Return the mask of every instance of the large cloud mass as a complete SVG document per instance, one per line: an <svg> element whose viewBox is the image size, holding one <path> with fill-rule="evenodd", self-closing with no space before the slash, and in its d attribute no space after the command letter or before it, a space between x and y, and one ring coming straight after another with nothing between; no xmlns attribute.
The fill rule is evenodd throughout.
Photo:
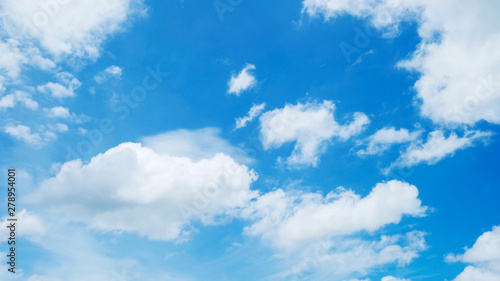
<svg viewBox="0 0 500 281"><path fill-rule="evenodd" d="M166 154L159 154L152 150L135 143L125 143L96 156L88 163L82 163L79 159L65 163L55 177L43 182L38 191L30 196L30 200L50 206L52 211L64 216L69 220L83 222L94 228L107 231L127 231L158 240L171 240L184 238L192 221L201 221L206 224L217 223L219 217L234 215L238 208L243 207L257 194L250 190L250 184L257 178L256 174L245 166L237 164L232 158L223 154L218 154L211 158L195 161L185 157L173 157Z"/></svg>

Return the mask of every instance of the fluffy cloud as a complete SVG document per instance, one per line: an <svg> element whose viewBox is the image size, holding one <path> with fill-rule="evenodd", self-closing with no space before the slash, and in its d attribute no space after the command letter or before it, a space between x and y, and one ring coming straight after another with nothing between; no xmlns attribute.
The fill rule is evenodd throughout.
<svg viewBox="0 0 500 281"><path fill-rule="evenodd" d="M77 95L73 92L81 86L81 82L77 79L70 73L63 72L56 75L56 76L62 84L59 83L49 82L44 85L38 86L37 90L43 93L51 94L54 98L60 98L73 97Z"/></svg>
<svg viewBox="0 0 500 281"><path fill-rule="evenodd" d="M388 276L384 277L380 280L383 281L411 281L408 279L402 279L391 276Z"/></svg>
<svg viewBox="0 0 500 281"><path fill-rule="evenodd" d="M11 37L18 38L20 33L35 40L46 50L56 56L63 56L68 55L93 59L99 56L100 49L103 42L108 36L120 30L123 23L132 15L144 10L140 1L132 0L85 0L36 2L28 0L8 0L1 4L0 14L3 20L2 27Z"/></svg>
<svg viewBox="0 0 500 281"><path fill-rule="evenodd" d="M60 123L56 123L58 124L49 124L48 126L50 130L57 132L66 132L70 129L69 128L66 124Z"/></svg>
<svg viewBox="0 0 500 281"><path fill-rule="evenodd" d="M371 271L380 268L389 264L396 264L401 267L407 265L420 255L420 252L426 249L424 237L424 233L417 231L413 231L402 235L386 235L376 239L368 240L348 238L342 239L334 239L320 242L302 252L289 254L289 258L296 262L292 269L284 274L284 280L344 280L353 276L365 276ZM357 278L351 281L359 281Z"/></svg>
<svg viewBox="0 0 500 281"><path fill-rule="evenodd" d="M228 84L229 88L228 90L228 94L234 94L238 96L244 91L249 89L255 85L258 82L252 72L256 67L252 64L247 64L241 71L238 75L232 75Z"/></svg>
<svg viewBox="0 0 500 281"><path fill-rule="evenodd" d="M51 69L55 67L55 63L49 59L42 57L40 50L39 50L30 43L22 44L17 40L13 39L7 39L5 40L0 40L0 74L14 80L18 78L22 70L23 66L29 64L40 69L45 70Z"/></svg>
<svg viewBox="0 0 500 281"><path fill-rule="evenodd" d="M44 110L47 112L48 116L56 118L69 118L71 115L68 108L67 108L61 106L57 106L49 109Z"/></svg>
<svg viewBox="0 0 500 281"><path fill-rule="evenodd" d="M117 66L113 65L107 68L103 71L94 76L94 80L98 83L102 83L109 79L109 78L113 78L113 77L118 79L121 78L122 73L123 69Z"/></svg>
<svg viewBox="0 0 500 281"><path fill-rule="evenodd" d="M235 129L237 129L242 128L246 126L248 122L250 122L254 119L260 115L265 108L266 104L262 102L262 104L252 106L247 115L241 118L236 119L236 124Z"/></svg>
<svg viewBox="0 0 500 281"><path fill-rule="evenodd" d="M45 234L45 227L42 221L38 215L32 213L27 211L26 209L22 209L16 213L16 218L17 216L18 221L22 222L22 227L18 228L17 234L22 237L41 235ZM9 232L7 228L3 227L0 230L0 242L6 242ZM9 224L7 220L10 217L4 217L2 223L4 226ZM1 240L5 238L5 241Z"/></svg>
<svg viewBox="0 0 500 281"><path fill-rule="evenodd" d="M253 236L261 236L265 239L271 241L275 247L287 249L294 248L320 239L350 234L365 230L371 232L375 231L388 224L399 223L403 216L423 216L426 209L418 198L418 190L415 186L395 180L388 182L380 183L375 186L369 195L363 198L351 191L340 188L324 197L320 194L308 193L291 194L280 189L263 195L244 212L246 216L256 221L252 226L245 229L246 233Z"/></svg>
<svg viewBox="0 0 500 281"><path fill-rule="evenodd" d="M0 71L10 78L17 78L21 71L21 66L26 63L28 60L24 53L19 49L18 45L19 45L18 41L10 39L5 42L0 42L0 52L1 56L0 63Z"/></svg>
<svg viewBox="0 0 500 281"><path fill-rule="evenodd" d="M354 275L366 275L367 271L391 263L396 263L401 266L407 265L425 249L424 232L414 231L405 234L386 235L378 236L376 232L385 226L399 223L404 216L420 217L425 214L426 209L418 198L418 191L416 187L406 183L394 180L377 184L368 196L363 198L352 191L341 188L324 196L317 194L290 190L286 192L280 189L262 195L242 212L244 217L254 222L243 230L247 235L259 237L268 242L278 251L277 255L282 257L291 264L291 269L283 274L285 280L296 280L297 277L306 280L323 280L327 275L330 280L343 280Z"/></svg>
<svg viewBox="0 0 500 281"><path fill-rule="evenodd" d="M287 105L283 108L266 112L260 117L261 127L260 131L263 145L265 150L279 147L286 143L295 142L295 147L290 157L289 156L286 161L289 166L307 165L316 166L319 161L319 157L325 150L328 143L334 138L341 140L346 140L355 135L359 134L369 123L368 117L364 114L358 112L354 114L354 120L349 124L345 125L341 125L337 123L334 117L335 105L330 101L324 101L323 103L313 102L309 102L304 104L300 103L296 105Z"/></svg>
<svg viewBox="0 0 500 281"><path fill-rule="evenodd" d="M466 132L463 137L459 137L456 133L450 133L448 137L445 136L443 131L438 130L430 133L429 134L425 143L419 141L411 144L395 163L391 164L391 167L399 166L400 167L409 167L424 162L430 165L434 164L446 157L454 155L455 151L464 149L472 146L479 141L485 141L492 136L492 132L472 131Z"/></svg>
<svg viewBox="0 0 500 281"><path fill-rule="evenodd" d="M107 231L126 231L157 240L169 240L184 239L189 233L189 227L192 221L200 221L205 224L217 224L220 218L235 215L238 209L244 207L248 201L256 196L255 192L250 190L250 184L257 179L256 174L245 166L237 164L231 157L219 153L211 158L194 161L187 157L174 157L167 154L161 154L135 143L124 143L92 158L86 165L77 159L64 164L56 176L45 181L36 192L28 196L28 201L40 204L56 206L49 211L63 215L66 219L85 223L96 229Z"/></svg>
<svg viewBox="0 0 500 281"><path fill-rule="evenodd" d="M41 136L37 133L33 133L31 132L31 128L24 125L19 125L15 126L11 125L8 125L4 127L4 132L19 140L31 145L38 145L40 144L42 140Z"/></svg>
<svg viewBox="0 0 500 281"><path fill-rule="evenodd" d="M53 118L58 118L73 122L79 124L87 122L91 120L91 118L83 114L77 115L76 113L72 112L67 108L62 106L55 106L57 107L48 108L44 108L44 111L48 117Z"/></svg>
<svg viewBox="0 0 500 281"><path fill-rule="evenodd" d="M389 128L384 128L378 131L367 139L368 143L366 149L362 149L357 152L358 155L373 155L381 153L387 150L394 144L398 144L410 142L415 141L420 135L422 131L418 131L410 133L407 129L401 129L397 130L393 127L387 127Z"/></svg>
<svg viewBox="0 0 500 281"><path fill-rule="evenodd" d="M3 109L12 108L16 106L16 104L20 103L24 105L26 107L32 110L36 110L38 107L38 103L32 99L30 95L23 91L19 91L19 90L12 94L9 94L0 98L0 109Z"/></svg>
<svg viewBox="0 0 500 281"><path fill-rule="evenodd" d="M500 50L500 31L496 26L500 25L500 20L494 11L500 9L500 2L492 2L487 0L471 1L462 0L458 1L451 0L437 1L429 0L419 1L415 0L403 1L385 0L375 1L369 0L347 1L325 0L303 0L304 11L311 15L322 14L328 19L344 14L349 14L370 20L373 25L393 35L397 35L398 25L402 20L417 21L421 43L410 58L397 64L403 68L417 72L421 75L415 85L422 115L427 117L438 123L451 124L471 124L483 120L498 124L500 123Z"/></svg>
<svg viewBox="0 0 500 281"><path fill-rule="evenodd" d="M486 232L479 237L471 249L467 249L463 255L455 255L451 254L446 257L447 262L461 262L471 264L470 266L466 267L464 271L453 280L456 281L473 281L477 280L486 281L493 281L500 280L500 226L495 226L492 231Z"/></svg>
<svg viewBox="0 0 500 281"><path fill-rule="evenodd" d="M4 109L11 108L15 106L16 98L15 100L15 95L11 94L4 96L0 98L0 109Z"/></svg>

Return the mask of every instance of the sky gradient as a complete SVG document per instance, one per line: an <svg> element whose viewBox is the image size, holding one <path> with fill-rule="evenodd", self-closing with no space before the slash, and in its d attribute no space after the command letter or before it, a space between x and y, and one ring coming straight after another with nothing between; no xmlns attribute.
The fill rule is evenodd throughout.
<svg viewBox="0 0 500 281"><path fill-rule="evenodd" d="M7 271L7 228L0 229L0 280L54 281L221 280L417 281L421 280L500 281L500 186L498 133L500 121L500 3L489 0L471 1L325 0L277 1L221 0L209 1L71 0L0 0L0 165L6 183L9 167L17 170L18 262L15 275ZM7 224L7 185L0 190L4 203L0 217Z"/></svg>

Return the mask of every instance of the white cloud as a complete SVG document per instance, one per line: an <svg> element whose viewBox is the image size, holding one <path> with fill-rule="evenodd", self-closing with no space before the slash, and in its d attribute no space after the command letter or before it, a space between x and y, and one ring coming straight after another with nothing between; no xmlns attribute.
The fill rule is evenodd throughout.
<svg viewBox="0 0 500 281"><path fill-rule="evenodd" d="M323 103L313 102L309 102L304 104L300 103L296 105L287 105L283 108L266 112L260 117L262 142L265 149L277 148L288 142L295 142L295 146L291 156L286 161L289 166L294 166L307 165L316 166L319 161L319 156L325 151L328 144L333 138L345 141L351 137L360 133L369 123L368 117L364 114L358 112L354 114L354 119L349 125L341 125L337 123L334 117L335 105L330 101L324 101Z"/></svg>
<svg viewBox="0 0 500 281"><path fill-rule="evenodd" d="M59 83L49 82L44 85L38 86L37 90L43 93L47 93L52 95L54 98L59 98L73 97L77 95L73 92L81 86L81 82L77 79L71 74L63 72L64 73L60 73L55 76L59 79L62 84Z"/></svg>
<svg viewBox="0 0 500 281"><path fill-rule="evenodd" d="M397 34L398 24L404 19L418 22L418 32L421 38L421 43L410 58L399 63L399 66L419 73L420 77L415 85L422 115L438 123L453 124L471 124L483 120L494 123L500 124L500 46L500 31L496 26L500 25L500 20L494 11L500 9L500 2L484 0L475 1L459 0L447 0L439 1L427 0L419 1L415 0L401 1L386 0L380 1L363 0L357 1L303 0L304 11L312 15L322 14L327 18L332 18L345 13L370 20L373 25L393 35Z"/></svg>
<svg viewBox="0 0 500 281"><path fill-rule="evenodd" d="M63 133L63 132L67 132L69 129L67 125L62 123L59 123L55 124L49 124L48 127L53 131Z"/></svg>
<svg viewBox="0 0 500 281"><path fill-rule="evenodd" d="M0 98L0 109L4 109L11 108L15 107L17 103L21 103L22 104L26 107L32 110L36 110L38 107L38 103L32 99L31 99L30 95L25 92L21 91L15 91L15 93L13 94L9 94Z"/></svg>
<svg viewBox="0 0 500 281"><path fill-rule="evenodd" d="M459 137L456 133L450 133L448 137L445 137L443 131L437 130L430 133L429 134L425 143L419 141L411 144L395 163L391 164L390 170L393 166L406 167L412 166L424 162L430 165L434 164L446 157L453 156L455 151L464 149L472 146L479 141L485 141L494 134L490 132L474 131L466 132L463 137Z"/></svg>
<svg viewBox="0 0 500 281"><path fill-rule="evenodd" d="M383 281L412 281L409 279L402 279L391 276L388 276L384 277L380 280Z"/></svg>
<svg viewBox="0 0 500 281"><path fill-rule="evenodd" d="M103 71L94 76L94 80L98 83L103 83L110 78L114 77L115 78L120 79L122 74L123 69L117 66L113 65L107 68Z"/></svg>
<svg viewBox="0 0 500 281"><path fill-rule="evenodd" d="M236 119L236 125L235 129L237 129L242 128L246 126L248 122L250 122L255 118L259 116L265 108L266 104L264 103L262 103L258 105L253 105L249 111L247 115L241 118Z"/></svg>
<svg viewBox="0 0 500 281"><path fill-rule="evenodd" d="M20 76L24 65L30 65L43 70L48 70L55 67L55 63L49 59L41 57L41 51L29 43L23 44L14 39L8 39L4 40L0 40L0 74L2 74L14 81Z"/></svg>
<svg viewBox="0 0 500 281"><path fill-rule="evenodd" d="M241 71L238 75L232 75L228 84L229 87L228 92L230 94L234 94L238 96L244 91L249 89L255 85L258 82L252 72L256 67L252 64L247 64Z"/></svg>
<svg viewBox="0 0 500 281"><path fill-rule="evenodd" d="M62 107L63 106L59 106L48 109L45 109L45 110L50 117L59 118L69 118L71 115L68 108Z"/></svg>
<svg viewBox="0 0 500 281"><path fill-rule="evenodd" d="M424 233L417 231L413 231L402 235L385 235L370 240L366 239L346 238L327 240L319 242L311 247L297 253L287 253L283 255L293 263L292 269L284 273L283 280L342 280L356 276L366 276L371 270L379 269L390 264L395 264L401 267L406 266L416 258L420 256L420 252L426 249L424 237ZM350 281L359 281L357 278Z"/></svg>
<svg viewBox="0 0 500 281"><path fill-rule="evenodd" d="M16 91L15 94L16 100L21 103L26 107L32 110L36 110L38 107L38 103L32 99L31 100L31 96L27 93L23 91Z"/></svg>
<svg viewBox="0 0 500 281"><path fill-rule="evenodd" d="M88 132L88 130L84 128L80 128L82 127L78 128L78 132L82 135L86 135Z"/></svg>
<svg viewBox="0 0 500 281"><path fill-rule="evenodd" d="M27 211L26 209L22 209L16 213L16 217L20 223L22 221L22 227L17 228L17 234L25 239L28 236L41 235L45 234L45 227L42 221L38 215L32 213ZM0 236L0 242L5 242L9 232L5 226L0 229L1 238ZM3 226L9 225L9 222L6 220L11 217L4 217L2 223Z"/></svg>
<svg viewBox="0 0 500 281"><path fill-rule="evenodd" d="M474 281L478 280L485 281L493 281L500 280L500 226L495 226L492 231L485 232L476 241L472 248L466 250L464 254L458 255L449 254L445 259L449 262L463 262L471 265L466 267L464 271L457 276L453 281Z"/></svg>
<svg viewBox="0 0 500 281"><path fill-rule="evenodd" d="M16 139L24 142L29 145L36 147L40 147L52 141L57 140L57 136L56 133L62 133L66 132L70 129L66 124L60 123L55 124L39 125L35 133L31 131L33 130L29 127L24 125L17 125L17 126L10 124L4 127L4 132Z"/></svg>
<svg viewBox="0 0 500 281"><path fill-rule="evenodd" d="M26 197L29 202L57 207L51 208L50 212L56 213L68 220L86 223L92 228L107 231L123 231L133 233L156 240L183 240L189 235L192 221L200 221L204 224L218 224L222 218L229 218L238 214L238 209L243 207L258 194L250 189L250 184L257 179L256 174L245 166L237 164L230 156L219 154L196 162L187 157L174 157L167 154L161 154L135 143L124 143L92 158L86 165L79 160L75 160L65 163L56 176L43 182L37 191Z"/></svg>
<svg viewBox="0 0 500 281"><path fill-rule="evenodd" d="M15 106L15 96L14 94L10 94L5 96L4 96L0 98L0 109L2 109L11 108Z"/></svg>
<svg viewBox="0 0 500 281"><path fill-rule="evenodd" d="M357 152L358 155L372 155L379 154L387 150L394 144L400 144L414 141L418 139L422 131L416 131L411 133L406 129L401 129L397 130L393 127L387 127L377 131L376 133L370 136L367 140L368 144L366 149L362 149Z"/></svg>
<svg viewBox="0 0 500 281"><path fill-rule="evenodd" d="M4 132L19 140L23 141L31 145L38 145L41 143L42 139L38 133L31 133L31 129L28 127L23 125L11 126L13 125L8 125L4 127Z"/></svg>
<svg viewBox="0 0 500 281"><path fill-rule="evenodd" d="M252 160L248 158L243 150L235 147L226 140L220 137L220 130L216 128L202 128L204 129L192 130L187 130L183 129L169 132L150 137L141 138L141 142L146 147L153 149L156 153L165 154L176 157L188 157L195 161L214 157L217 153L222 153L230 156L239 162L244 163L250 163Z"/></svg>
<svg viewBox="0 0 500 281"><path fill-rule="evenodd" d="M414 14L415 0L410 0L404 1L404 4L397 0L367 0L347 1L325 0L303 0L303 12L305 12L312 16L323 15L327 21L343 15L348 14L362 18L368 18L374 26L383 29L385 36L394 36L398 34L398 23L404 18L408 18Z"/></svg>
<svg viewBox="0 0 500 281"><path fill-rule="evenodd" d="M43 111L45 112L46 116L50 118L54 118L65 119L66 121L73 122L79 124L85 123L91 120L91 118L83 114L77 115L76 113L72 112L67 108L62 106L55 106L57 107L48 108L44 108Z"/></svg>
<svg viewBox="0 0 500 281"><path fill-rule="evenodd" d="M15 40L10 39L5 42L0 42L0 70L7 76L11 78L17 78L21 71L21 66L26 63L27 63L28 59L24 54L19 48L19 42Z"/></svg>
<svg viewBox="0 0 500 281"><path fill-rule="evenodd" d="M292 190L284 191L280 189L261 195L243 211L242 216L253 223L244 229L246 235L258 237L269 244L277 251L276 255L288 263L290 269L280 274L283 280L340 280L366 275L370 270L394 263L400 266L405 266L420 255L420 252L426 249L424 238L425 234L419 231L412 231L405 234L392 234L379 235L378 231L390 224L398 224L404 216L420 217L425 214L426 209L418 198L418 191L416 187L406 183L394 180L377 184L369 194L363 198L352 191L340 188L324 197L319 194Z"/></svg>
<svg viewBox="0 0 500 281"><path fill-rule="evenodd" d="M370 194L363 198L351 191L340 188L324 197L320 194L310 193L296 193L286 192L281 189L262 195L245 210L244 215L256 222L244 230L248 235L259 236L271 242L275 247L283 249L295 249L322 239L353 234L364 230L370 232L378 230L386 225L399 223L403 216L423 216L426 209L418 198L418 190L415 186L396 180L380 183L373 188Z"/></svg>
<svg viewBox="0 0 500 281"><path fill-rule="evenodd" d="M20 34L38 42L44 49L56 56L73 56L94 59L99 56L101 45L108 36L122 29L122 25L133 14L144 11L141 1L129 0L84 0L39 2L28 0L8 0L3 2L0 12L3 20L2 27L11 37L18 38Z"/></svg>

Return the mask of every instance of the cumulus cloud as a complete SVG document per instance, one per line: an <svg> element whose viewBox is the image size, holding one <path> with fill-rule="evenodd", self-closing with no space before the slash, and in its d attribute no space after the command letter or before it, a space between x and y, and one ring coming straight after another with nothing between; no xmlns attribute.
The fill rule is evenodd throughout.
<svg viewBox="0 0 500 281"><path fill-rule="evenodd" d="M40 3L27 0L8 0L1 4L0 14L3 20L2 27L12 38L18 38L21 33L40 44L42 48L56 56L70 56L94 59L99 56L101 45L108 36L122 29L123 23L133 15L145 11L141 1L131 0L107 0L103 1L97 0L51 1Z"/></svg>
<svg viewBox="0 0 500 281"><path fill-rule="evenodd" d="M183 240L190 234L190 226L193 221L200 221L204 224L217 224L223 218L229 218L233 216L253 198L258 194L250 190L250 184L257 179L257 175L245 166L237 163L229 155L217 154L211 158L194 161L187 157L177 157L158 153L137 143L124 143L92 158L88 164L77 159L63 164L58 174L54 177L44 181L36 192L28 196L26 200L40 204L54 206L50 211L62 215L68 220L86 223L92 228L107 231L123 231L140 235L155 240Z"/></svg>
<svg viewBox="0 0 500 281"><path fill-rule="evenodd" d="M62 106L54 106L56 107L49 108L45 108L43 109L47 117L52 118L57 118L62 119L79 124L87 122L91 120L91 118L83 114L77 115L76 113L72 112L67 108Z"/></svg>
<svg viewBox="0 0 500 281"><path fill-rule="evenodd" d="M246 116L236 119L236 124L235 129L246 127L247 123L250 122L260 115L265 108L266 104L262 103L258 105L253 105Z"/></svg>
<svg viewBox="0 0 500 281"><path fill-rule="evenodd" d="M446 258L446 262L463 262L471 265L466 267L464 271L457 276L453 281L474 281L478 280L485 281L493 281L500 280L500 226L495 226L492 231L484 232L470 249L466 248L465 253L460 255L449 254Z"/></svg>
<svg viewBox="0 0 500 281"><path fill-rule="evenodd" d="M31 145L38 145L40 144L42 140L41 136L37 133L33 133L31 132L31 128L24 125L19 125L15 126L11 125L8 125L4 127L4 132L15 138L24 142Z"/></svg>
<svg viewBox="0 0 500 281"><path fill-rule="evenodd" d="M81 86L81 82L71 74L66 72L64 72L56 75L60 83L49 82L44 85L38 86L37 90L43 93L49 94L53 97L58 98L75 97L76 95L75 90Z"/></svg>
<svg viewBox="0 0 500 281"><path fill-rule="evenodd" d="M94 80L98 83L103 83L109 79L112 78L120 79L122 74L123 69L117 66L113 65L107 68L103 71L94 76Z"/></svg>
<svg viewBox="0 0 500 281"><path fill-rule="evenodd" d="M0 109L5 109L14 107L15 105L16 100L15 95L11 94L4 96L0 98Z"/></svg>
<svg viewBox="0 0 500 281"><path fill-rule="evenodd" d="M7 77L12 81L15 81L19 76L24 66L29 65L44 70L48 70L54 68L55 64L52 60L42 57L40 50L29 43L23 44L17 40L10 38L5 40L0 40L0 75Z"/></svg>
<svg viewBox="0 0 500 281"><path fill-rule="evenodd" d="M49 124L48 127L51 130L57 132L64 133L62 132L66 132L70 129L69 128L66 124L62 123L59 123L55 124Z"/></svg>
<svg viewBox="0 0 500 281"><path fill-rule="evenodd" d="M17 216L18 221L22 222L22 227L18 229L17 234L22 237L25 238L29 236L43 235L46 232L45 227L40 217L36 214L29 212L24 208L16 213L16 218ZM0 241L1 242L5 242L9 232L6 227L1 227L0 232L1 236ZM1 220L3 220L2 225L9 225L9 222L6 220L11 217L5 217ZM1 239L5 239L4 241Z"/></svg>
<svg viewBox="0 0 500 281"><path fill-rule="evenodd" d="M241 71L238 75L232 75L228 83L229 88L228 90L228 94L234 94L238 96L243 92L253 87L257 82L256 77L251 73L257 68L252 64L247 64Z"/></svg>
<svg viewBox="0 0 500 281"><path fill-rule="evenodd" d="M32 110L36 110L38 108L39 104L30 97L32 96L23 91L18 90L11 94L6 95L0 98L0 109L4 110L8 108L12 108L16 106L19 103L23 105L27 108Z"/></svg>
<svg viewBox="0 0 500 281"><path fill-rule="evenodd" d="M295 142L295 146L291 156L287 158L286 163L290 166L302 166L306 165L315 166L319 163L319 156L326 150L327 144L335 138L344 141L362 132L370 122L367 116L363 113L354 113L353 121L346 125L341 125L337 123L334 117L335 105L330 101L324 101L321 103L315 102L299 103L296 105L287 105L283 108L266 112L260 118L261 127L260 131L263 145L266 150L279 147L286 143Z"/></svg>
<svg viewBox="0 0 500 281"><path fill-rule="evenodd" d="M56 133L63 133L68 132L69 128L66 124L62 123L54 123L56 124L39 125L36 130L33 131L30 127L21 124L17 125L7 124L3 129L4 133L31 146L39 148L43 146L52 141L54 141L58 138Z"/></svg>
<svg viewBox="0 0 500 281"><path fill-rule="evenodd" d="M45 110L49 117L60 118L69 118L71 115L69 109L61 106L57 106L49 109L45 109Z"/></svg>
<svg viewBox="0 0 500 281"><path fill-rule="evenodd" d="M394 180L377 184L369 194L363 198L352 191L340 188L324 196L314 193L309 193L291 190L287 191L280 189L262 195L243 211L243 217L251 220L252 224L244 229L246 235L260 237L273 246L284 259L291 263L291 269L284 273L286 281L297 277L309 280L322 280L326 276L335 276L336 280L342 280L356 274L365 274L371 269L390 263L396 263L402 266L407 264L417 257L421 251L425 249L424 232L414 231L404 234L387 235L377 236L377 231L390 224L398 224L404 216L419 217L425 215L426 209L418 198L418 191L416 187L404 182Z"/></svg>
<svg viewBox="0 0 500 281"><path fill-rule="evenodd" d="M376 133L367 138L367 144L368 142L366 149L362 149L357 152L358 155L372 155L379 154L389 149L392 145L396 144L400 144L410 142L417 140L422 132L420 131L410 132L406 129L401 129L397 130L393 127L387 127L377 131Z"/></svg>
<svg viewBox="0 0 500 281"><path fill-rule="evenodd" d="M421 252L426 249L424 233L417 231L413 231L402 235L384 235L380 237L369 240L351 238L337 239L322 241L302 252L289 254L289 259L295 262L293 268L283 274L285 280L344 280L353 276L366 276L369 272L387 265L392 264L402 267L407 265L412 262L415 258L419 257ZM350 281L360 281L357 278ZM369 281L369 278L363 281Z"/></svg>
<svg viewBox="0 0 500 281"><path fill-rule="evenodd" d="M415 186L396 180L380 183L375 186L369 195L363 198L352 191L341 188L324 196L313 193L303 193L293 194L280 189L260 196L245 212L246 216L256 221L253 225L245 229L246 233L253 236L261 236L265 239L271 241L274 246L286 249L298 247L320 239L350 234L365 230L371 232L375 231L388 224L399 223L403 216L421 216L425 214L426 207L422 206L418 196L418 190Z"/></svg>
<svg viewBox="0 0 500 281"><path fill-rule="evenodd" d="M303 0L304 11L311 15L324 15L327 20L345 14L367 19L375 26L387 33L397 36L399 23L404 20L417 21L418 31L421 41L415 52L407 59L397 65L403 68L418 72L420 77L415 84L422 115L431 119L435 122L453 125L458 124L473 124L482 120L500 125L500 70L498 66L500 61L500 31L496 26L500 25L500 20L494 11L500 9L500 2L492 2L487 0L473 1L462 0L458 1L450 0L441 1L423 0L397 1L389 0L373 1L369 0L349 1L321 0Z"/></svg>
<svg viewBox="0 0 500 281"><path fill-rule="evenodd" d="M475 131L466 132L463 137L459 137L455 132L450 133L448 137L445 136L443 131L437 130L430 133L429 134L425 142L419 141L411 144L402 154L399 159L394 162L389 169L396 166L403 167L407 167L419 164L423 162L431 165L436 163L446 157L453 156L456 151L465 149L474 145L480 141L486 142L493 134L491 132Z"/></svg>

